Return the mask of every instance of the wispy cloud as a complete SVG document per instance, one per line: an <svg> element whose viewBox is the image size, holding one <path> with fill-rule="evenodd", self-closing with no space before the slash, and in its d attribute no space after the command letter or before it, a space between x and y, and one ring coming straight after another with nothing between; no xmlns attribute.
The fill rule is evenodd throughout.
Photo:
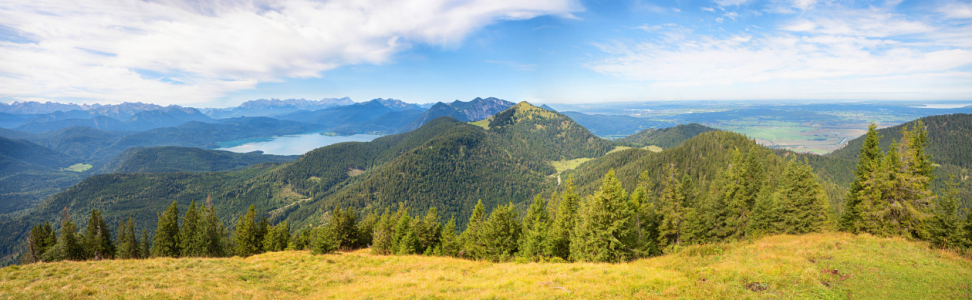
<svg viewBox="0 0 972 300"><path fill-rule="evenodd" d="M585 65L595 71L646 84L646 88L662 94L692 95L705 99L766 98L859 98L863 95L892 99L915 97L935 97L943 99L966 98L972 93L972 74L966 67L972 65L972 32L968 26L958 27L925 22L881 10L864 9L858 10L826 11L805 15L786 21L777 29L732 33L726 35L673 32L683 27L651 27L656 36L638 42L624 41L595 44L606 55Z"/></svg>
<svg viewBox="0 0 972 300"><path fill-rule="evenodd" d="M537 64L523 64L515 62L509 61L493 61L487 60L486 63L504 65L520 71L533 71L537 68Z"/></svg>
<svg viewBox="0 0 972 300"><path fill-rule="evenodd" d="M109 102L140 101L163 103L201 103L233 91L255 87L258 83L319 76L321 72L345 65L388 63L395 54L418 43L448 48L458 47L470 33L489 24L505 20L521 20L543 15L569 16L584 9L574 0L530 1L505 0L461 1L440 0L426 1L354 0L319 1L307 0L200 2L188 0L155 1L66 0L11 0L0 6L0 26L20 39L0 38L0 97L67 97Z"/></svg>
<svg viewBox="0 0 972 300"><path fill-rule="evenodd" d="M937 10L947 18L952 19L967 19L972 18L972 3L961 3L958 2L954 3L949 3L942 6Z"/></svg>
<svg viewBox="0 0 972 300"><path fill-rule="evenodd" d="M701 7L700 9L704 11L713 12L714 12L714 9L710 7Z"/></svg>

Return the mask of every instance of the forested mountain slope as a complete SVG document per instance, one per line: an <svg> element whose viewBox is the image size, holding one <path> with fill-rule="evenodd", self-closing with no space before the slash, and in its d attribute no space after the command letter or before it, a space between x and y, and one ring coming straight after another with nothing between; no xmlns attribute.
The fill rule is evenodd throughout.
<svg viewBox="0 0 972 300"><path fill-rule="evenodd" d="M210 150L188 147L164 146L146 148L136 147L130 148L125 152L132 151L127 155L121 155L108 165L114 166L108 173L155 173L178 172L210 172L231 170L268 162L286 162L291 161L297 157L295 156L266 155L259 152L243 153L237 153L219 150Z"/></svg>
<svg viewBox="0 0 972 300"><path fill-rule="evenodd" d="M684 141L696 136L702 133L717 130L717 129L695 123L684 125L678 125L674 127L664 128L659 129L651 128L643 130L635 134L616 140L617 143L628 144L639 147L652 145L667 149L673 148L679 145Z"/></svg>
<svg viewBox="0 0 972 300"><path fill-rule="evenodd" d="M0 241L2 255L14 253L28 226L47 220L57 220L64 208L77 223L84 224L86 214L95 208L105 211L105 219L113 225L128 214L135 214L136 227L154 230L157 212L174 200L184 207L192 200L203 201L210 195L220 219L229 226L251 205L274 221L289 219L293 227L319 223L321 217L336 207L356 206L360 209L381 208L403 202L418 211L437 206L442 216L455 215L462 223L480 198L490 208L510 202L524 203L548 186L556 184L556 179L548 176L556 171L546 162L556 159L569 159L602 155L613 148L612 144L591 134L565 116L520 103L495 117L489 130L450 118L439 118L414 131L379 138L369 143L343 143L313 150L292 162L281 165L259 165L242 171L209 173L115 174L96 175L47 200L26 216L0 222L0 231L11 233Z"/></svg>
<svg viewBox="0 0 972 300"><path fill-rule="evenodd" d="M485 119L514 105L515 103L491 97L486 99L476 98L468 102L456 101L449 103L440 102L434 105L408 124L400 129L400 133L416 129L428 122L439 117L446 116L451 117L463 122L475 121Z"/></svg>

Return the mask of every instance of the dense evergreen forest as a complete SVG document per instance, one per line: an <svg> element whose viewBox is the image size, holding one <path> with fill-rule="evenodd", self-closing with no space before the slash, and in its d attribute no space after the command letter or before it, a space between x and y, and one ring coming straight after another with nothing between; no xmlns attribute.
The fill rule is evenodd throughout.
<svg viewBox="0 0 972 300"><path fill-rule="evenodd" d="M4 232L24 232L0 243L31 249L31 260L105 258L109 249L61 252L76 246L59 244L88 239L87 232L62 238L67 227L77 224L125 228L105 236L115 249L139 247L138 255L131 251L123 257L244 255L287 249L310 249L320 252L367 247L380 254L431 254L501 261L510 260L621 261L661 254L685 245L751 238L769 234L841 230L929 240L938 247L961 248L969 244L970 221L962 209L962 175L942 188L935 187L952 165L936 165L932 138L940 128L912 123L885 151L874 127L867 134L873 145L857 149L868 158L859 161L768 149L739 134L720 131L704 132L660 153L633 148L606 154L616 145L594 136L563 115L521 103L493 117L485 128L441 117L412 132L383 137L368 143L345 143L317 149L287 164L263 164L234 172L146 174L115 174L94 176L43 203L34 214L0 224ZM596 158L557 177L549 161ZM210 250L186 250L185 240L206 240ZM205 207L193 204L207 198ZM9 246L7 256L19 249Z"/></svg>
<svg viewBox="0 0 972 300"><path fill-rule="evenodd" d="M640 147L652 145L657 146L663 149L670 149L678 146L684 141L696 136L702 133L717 130L717 129L695 123L684 125L679 125L667 128L650 128L620 139L615 141L619 144Z"/></svg>

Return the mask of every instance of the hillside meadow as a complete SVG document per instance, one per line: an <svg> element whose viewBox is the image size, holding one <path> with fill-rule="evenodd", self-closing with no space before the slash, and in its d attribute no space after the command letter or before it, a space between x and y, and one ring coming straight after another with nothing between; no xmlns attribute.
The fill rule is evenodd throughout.
<svg viewBox="0 0 972 300"><path fill-rule="evenodd" d="M747 242L687 247L669 255L619 264L569 263L498 263L426 256L377 256L366 250L314 256L308 251L273 252L249 257L128 260L41 263L0 269L0 298L9 299L274 299L291 298L314 299L326 298L349 299L507 299L511 298L542 299L570 298L575 299L927 299L964 299L972 297L972 261L953 252L930 249L927 244L900 239L838 233L825 233L800 236L780 235Z"/></svg>

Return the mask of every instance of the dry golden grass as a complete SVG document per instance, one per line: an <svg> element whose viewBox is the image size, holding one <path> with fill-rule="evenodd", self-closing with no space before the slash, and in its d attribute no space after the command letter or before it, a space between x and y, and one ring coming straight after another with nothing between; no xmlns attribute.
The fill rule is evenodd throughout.
<svg viewBox="0 0 972 300"><path fill-rule="evenodd" d="M970 294L972 262L952 253L928 249L926 245L903 240L835 233L799 236L773 236L756 241L724 245L687 247L674 254L622 264L562 263L495 263L447 258L415 256L374 256L365 251L316 256L304 251L268 253L247 258L118 260L114 261L45 263L3 268L0 272L0 298L18 299L73 298L110 299L127 298L144 299L322 299L398 299L403 298L496 299L511 298L544 299L559 298L582 299L921 299L967 298Z"/></svg>

